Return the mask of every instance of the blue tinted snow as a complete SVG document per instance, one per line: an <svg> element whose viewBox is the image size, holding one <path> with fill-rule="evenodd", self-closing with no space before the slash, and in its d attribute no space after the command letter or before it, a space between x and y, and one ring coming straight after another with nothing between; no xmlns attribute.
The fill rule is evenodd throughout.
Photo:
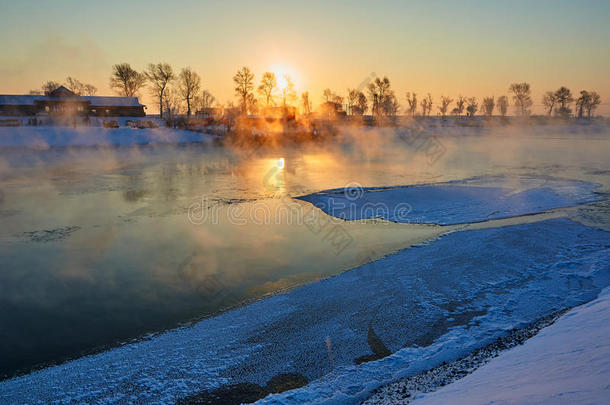
<svg viewBox="0 0 610 405"><path fill-rule="evenodd" d="M469 179L438 183L407 186L362 188L352 187L322 191L296 198L309 202L329 215L348 220L356 220L380 218L394 222L448 225L478 222L539 213L545 211L588 203L604 199L594 192L598 184L580 181L540 177L527 177L483 176Z"/></svg>

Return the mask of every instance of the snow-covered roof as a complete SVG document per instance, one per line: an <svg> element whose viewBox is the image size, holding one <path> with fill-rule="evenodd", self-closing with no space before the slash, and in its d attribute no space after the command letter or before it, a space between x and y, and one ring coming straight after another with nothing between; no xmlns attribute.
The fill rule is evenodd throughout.
<svg viewBox="0 0 610 405"><path fill-rule="evenodd" d="M47 96L37 95L0 95L0 105L33 105L35 100L44 100Z"/></svg>
<svg viewBox="0 0 610 405"><path fill-rule="evenodd" d="M57 88L50 93L50 96L56 97L59 96L64 96L69 95L67 96L72 96L76 95L73 91L69 89L62 85Z"/></svg>
<svg viewBox="0 0 610 405"><path fill-rule="evenodd" d="M91 102L91 106L117 106L134 107L143 106L139 102L137 97L117 97L107 96L82 96L81 99Z"/></svg>
<svg viewBox="0 0 610 405"><path fill-rule="evenodd" d="M0 105L34 105L36 101L51 101L55 100L68 101L89 101L91 106L106 107L120 106L129 107L136 107L143 106L139 102L137 97L123 97L101 96L78 96L66 98L67 97L55 97L40 95L0 95Z"/></svg>

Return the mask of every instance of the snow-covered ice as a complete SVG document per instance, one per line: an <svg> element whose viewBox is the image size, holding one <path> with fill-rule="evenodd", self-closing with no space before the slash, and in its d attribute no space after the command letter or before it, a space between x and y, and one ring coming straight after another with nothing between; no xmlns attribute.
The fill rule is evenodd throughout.
<svg viewBox="0 0 610 405"><path fill-rule="evenodd" d="M395 222L410 223L429 223L445 225L477 222L531 214L549 210L597 201L603 198L595 193L598 184L579 181L536 176L482 176L468 179L438 183L406 186L361 188L357 186L328 190L299 197L299 199L309 202L329 215L348 220L380 218Z"/></svg>
<svg viewBox="0 0 610 405"><path fill-rule="evenodd" d="M610 402L610 288L606 288L596 300L573 309L557 321L521 346L516 347L496 358L467 376L434 392L422 395L411 403L421 405L450 404L484 404L499 403L522 404L602 404Z"/></svg>
<svg viewBox="0 0 610 405"><path fill-rule="evenodd" d="M155 337L0 383L0 395L6 403L91 402L114 400L119 403L141 400L150 403L166 403L196 392L226 384L245 382L262 384L279 373L299 373L312 382L306 387L267 397L262 403L355 403L366 398L377 387L459 357L479 346L494 340L508 329L524 325L548 313L594 299L602 288L610 284L610 235L564 218L527 224L451 233L428 244L405 250L331 278L296 289L202 321L193 326L167 332ZM357 359L372 353L367 340L369 325L392 354L381 360L355 365Z"/></svg>

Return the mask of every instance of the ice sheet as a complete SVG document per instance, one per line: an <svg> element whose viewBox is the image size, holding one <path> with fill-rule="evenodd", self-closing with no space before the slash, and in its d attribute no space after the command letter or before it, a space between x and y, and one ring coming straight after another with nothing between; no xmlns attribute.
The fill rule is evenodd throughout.
<svg viewBox="0 0 610 405"><path fill-rule="evenodd" d="M351 185L345 188L328 190L296 198L309 202L329 215L348 220L380 218L395 222L410 223L428 223L444 225L470 223L538 213L543 211L582 204L603 199L594 192L599 185L580 181L533 176L527 177L482 176L468 179L440 183L384 188L372 187L368 188Z"/></svg>

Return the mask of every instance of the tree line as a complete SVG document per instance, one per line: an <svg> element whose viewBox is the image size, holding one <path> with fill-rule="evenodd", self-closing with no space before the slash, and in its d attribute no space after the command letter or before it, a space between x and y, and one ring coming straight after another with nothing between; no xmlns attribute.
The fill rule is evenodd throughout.
<svg viewBox="0 0 610 405"><path fill-rule="evenodd" d="M110 80L110 87L121 96L134 97L146 86L158 101L160 115L174 115L184 111L188 117L196 111L217 106L215 97L207 90L202 88L200 75L188 67L183 68L176 74L171 65L164 63L149 63L144 71L138 72L127 63L113 65ZM304 91L298 96L291 78L287 76L278 77L272 72L264 72L257 86L255 82L255 76L249 68L244 65L232 76L237 106L229 103L228 107L237 107L243 114L264 112L273 107L299 107L302 114L309 115L313 110L312 101L308 91ZM343 114L361 116L369 112L376 118L395 117L402 107L388 77L376 77L364 89L348 88L345 98L328 88L324 89L319 110L322 114L329 115ZM563 86L557 90L544 93L542 103L548 116L566 118L571 116L591 118L602 99L596 91L582 90L576 99L569 89ZM476 97L465 97L460 95L455 98L443 95L436 104L437 114L443 117L448 115L473 117L477 112L490 118L495 111L504 118L508 113L509 97L505 95L484 97L480 102ZM508 89L516 116L530 116L533 104L530 83L512 83ZM404 115L429 117L435 106L435 101L429 92L419 100L415 92L406 92ZM69 76L65 82L66 86L79 95L94 95L98 89ZM60 82L48 81L39 90L31 91L30 94L47 94L59 86Z"/></svg>
<svg viewBox="0 0 610 405"><path fill-rule="evenodd" d="M572 115L571 103L575 102L575 117L582 118L586 115L589 119L597 107L601 102L601 98L598 92L582 90L579 97L575 99L571 92L568 88L562 86L557 91L548 91L543 95L542 102L546 109L548 116L554 115L562 117L568 117Z"/></svg>

